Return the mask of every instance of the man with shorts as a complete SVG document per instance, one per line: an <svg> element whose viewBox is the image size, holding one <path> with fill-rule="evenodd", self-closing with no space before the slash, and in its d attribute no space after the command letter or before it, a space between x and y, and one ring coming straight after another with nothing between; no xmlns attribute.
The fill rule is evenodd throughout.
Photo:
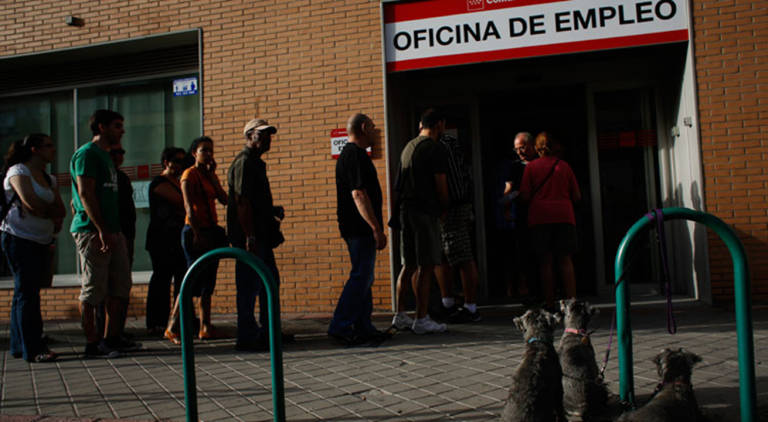
<svg viewBox="0 0 768 422"><path fill-rule="evenodd" d="M373 309L371 288L374 281L376 252L387 246L387 238L383 231L382 204L382 194L375 166L365 150L379 141L380 133L371 119L364 114L359 113L352 116L347 123L349 141L343 148L336 164L337 218L341 235L348 247L352 268L336 307L328 331L328 335L347 345L361 344L382 339L382 335L371 323L371 314Z"/></svg>
<svg viewBox="0 0 768 422"><path fill-rule="evenodd" d="M448 159L448 189L450 197L450 205L441 224L441 237L443 253L445 260L434 269L442 297L442 315L447 322L456 323L478 322L482 319L477 310L477 295L478 271L472 248L472 227L474 222L472 202L471 177L465 162L465 158L459 140L444 133L439 142L445 147ZM463 306L458 306L452 293L454 268L458 268L463 283L464 301Z"/></svg>
<svg viewBox="0 0 768 422"><path fill-rule="evenodd" d="M81 147L74 154L70 164L73 197L72 202L74 213L70 229L78 249L82 276L82 286L79 298L83 329L87 340L85 351L86 357L117 357L120 351L135 349L138 345L125 339L122 335L132 283L129 259L125 236L121 233L117 174L109 152L112 146L119 145L124 132L124 119L120 114L109 110L97 110L90 118L90 127L94 136L92 140ZM106 335L97 329L95 309L103 300L105 304L107 319Z"/></svg>
<svg viewBox="0 0 768 422"><path fill-rule="evenodd" d="M419 135L405 146L401 155L399 182L400 182L399 196L401 225L401 248L403 267L398 279L398 311L393 320L393 325L399 329L405 328L411 320L402 308L402 294L406 281L411 280L416 300L416 317L411 324L412 331L416 334L443 332L447 329L446 325L433 321L427 313L430 285L435 266L441 264L441 234L439 221L449 203L447 180L448 166L447 152L439 140L445 129L446 122L444 116L434 109L429 108L421 116L421 129Z"/></svg>

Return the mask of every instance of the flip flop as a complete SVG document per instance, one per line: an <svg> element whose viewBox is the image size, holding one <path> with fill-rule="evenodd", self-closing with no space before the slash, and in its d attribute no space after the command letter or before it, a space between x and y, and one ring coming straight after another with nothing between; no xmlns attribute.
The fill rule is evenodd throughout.
<svg viewBox="0 0 768 422"><path fill-rule="evenodd" d="M164 333L164 338L168 339L169 341L175 345L180 345L181 341L180 340L180 335L171 331L170 329L166 329Z"/></svg>

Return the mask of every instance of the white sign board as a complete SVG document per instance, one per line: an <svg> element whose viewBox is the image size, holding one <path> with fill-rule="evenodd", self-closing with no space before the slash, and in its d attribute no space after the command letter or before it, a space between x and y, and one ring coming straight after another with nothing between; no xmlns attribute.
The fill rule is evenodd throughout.
<svg viewBox="0 0 768 422"><path fill-rule="evenodd" d="M181 96L194 95L198 93L198 81L197 77L191 77L189 78L179 79L173 80L173 96Z"/></svg>
<svg viewBox="0 0 768 422"><path fill-rule="evenodd" d="M384 36L387 71L396 71L517 58L600 50L683 41L688 41L688 1L684 0L422 0L424 1L386 3Z"/></svg>
<svg viewBox="0 0 768 422"><path fill-rule="evenodd" d="M348 135L346 129L340 129L333 129L330 134L331 144L331 152L332 158L336 159L340 156L341 151L348 141ZM372 151L371 146L365 149L367 153L370 157Z"/></svg>

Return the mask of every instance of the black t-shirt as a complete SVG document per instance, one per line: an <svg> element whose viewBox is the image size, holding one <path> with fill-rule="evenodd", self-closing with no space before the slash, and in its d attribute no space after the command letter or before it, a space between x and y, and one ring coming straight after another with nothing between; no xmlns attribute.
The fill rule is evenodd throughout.
<svg viewBox="0 0 768 422"><path fill-rule="evenodd" d="M352 190L365 190L370 200L377 221L382 225L382 194L375 167L364 149L351 142L344 146L336 164L337 216L341 234L343 238L369 236L373 233L369 225L360 214L352 196Z"/></svg>
<svg viewBox="0 0 768 422"><path fill-rule="evenodd" d="M181 249L180 239L182 229L184 225L184 210L173 204L167 201L155 192L155 188L163 183L167 183L173 187L178 193L181 198L181 189L174 184L163 175L155 176L149 186L149 196L150 218L146 238L146 250L152 250L165 251Z"/></svg>
<svg viewBox="0 0 768 422"><path fill-rule="evenodd" d="M121 231L128 241L135 239L136 229L136 212L135 205L133 201L133 188L129 177L122 171L118 169L117 171L119 210L119 215Z"/></svg>

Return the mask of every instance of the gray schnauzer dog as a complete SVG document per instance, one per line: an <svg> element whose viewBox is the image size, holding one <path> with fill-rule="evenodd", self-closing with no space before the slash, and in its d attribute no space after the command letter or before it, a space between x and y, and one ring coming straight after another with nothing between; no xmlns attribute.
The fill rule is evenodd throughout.
<svg viewBox="0 0 768 422"><path fill-rule="evenodd" d="M588 302L579 301L573 298L560 301L560 307L564 317L565 330L561 338L558 350L559 360L563 374L563 406L569 421L587 421L610 420L610 416L605 415L608 392L601 379L587 328L592 317L599 312L596 308L591 307Z"/></svg>
<svg viewBox="0 0 768 422"><path fill-rule="evenodd" d="M553 346L553 329L560 322L561 318L559 314L552 314L544 310L527 310L523 316L514 319L514 323L523 333L526 347L521 362L512 378L512 383L506 405L501 416L501 422L534 422L565 421L562 405L562 373L557 355Z"/></svg>
<svg viewBox="0 0 768 422"><path fill-rule="evenodd" d="M669 422L700 421L705 420L698 406L691 382L692 367L702 359L698 356L681 348L675 351L667 348L654 358L654 362L657 366L660 381L650 401L637 410L625 413L617 420L621 422Z"/></svg>

